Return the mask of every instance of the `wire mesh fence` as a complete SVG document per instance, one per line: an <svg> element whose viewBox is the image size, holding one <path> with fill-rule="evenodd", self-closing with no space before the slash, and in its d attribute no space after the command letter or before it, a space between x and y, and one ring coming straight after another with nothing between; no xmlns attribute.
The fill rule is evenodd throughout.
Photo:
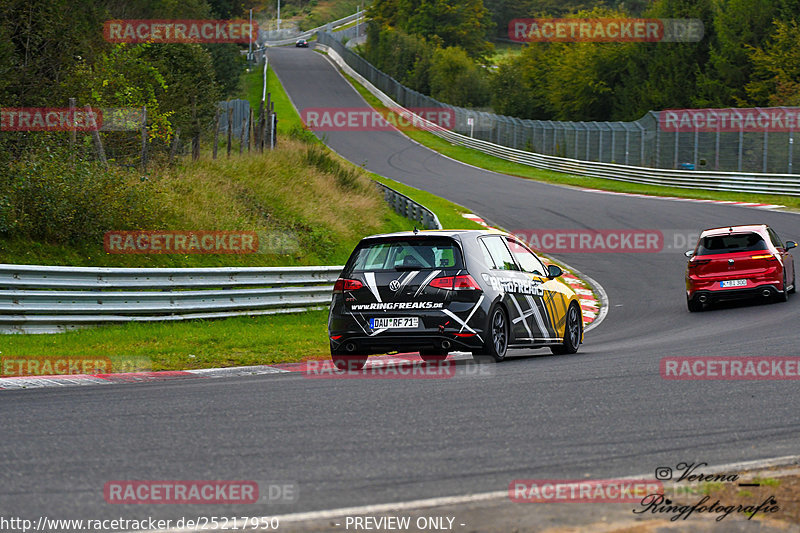
<svg viewBox="0 0 800 533"><path fill-rule="evenodd" d="M800 173L800 150L794 149L796 130L800 130L800 108L792 107L713 110L651 111L638 120L629 122L561 121L523 119L449 105L406 87L381 71L341 43L342 32L332 33L322 31L318 33L318 42L334 49L350 67L404 108L448 109L455 122L448 129L473 138L525 151L580 160L667 169L794 174Z"/></svg>

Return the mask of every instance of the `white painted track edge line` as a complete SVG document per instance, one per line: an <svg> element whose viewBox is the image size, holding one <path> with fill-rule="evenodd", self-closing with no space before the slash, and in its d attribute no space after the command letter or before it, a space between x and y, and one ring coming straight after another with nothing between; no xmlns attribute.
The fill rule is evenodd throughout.
<svg viewBox="0 0 800 533"><path fill-rule="evenodd" d="M347 507L342 508L277 515L272 515L268 518L276 518L282 523L293 523L314 520L322 520L340 517L392 511L412 510L483 501L508 497L508 489L495 491L455 496L439 497L399 502ZM704 473L734 472L739 471L800 464L800 455L792 455L770 458L736 462L702 468ZM152 530L148 533L181 533L195 530L183 528L171 528L173 529ZM620 480L629 480L650 479L654 473L612 478ZM208 529L213 532L219 529Z"/></svg>

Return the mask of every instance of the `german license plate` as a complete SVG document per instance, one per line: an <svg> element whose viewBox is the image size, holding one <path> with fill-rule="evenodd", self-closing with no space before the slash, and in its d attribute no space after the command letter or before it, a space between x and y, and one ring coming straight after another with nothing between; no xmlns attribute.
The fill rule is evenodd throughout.
<svg viewBox="0 0 800 533"><path fill-rule="evenodd" d="M738 279L736 280L726 280L720 282L722 288L738 287L742 287L747 285L747 279Z"/></svg>
<svg viewBox="0 0 800 533"><path fill-rule="evenodd" d="M412 328L418 328L418 317L387 317L385 318L370 318L369 323L371 329L389 329Z"/></svg>

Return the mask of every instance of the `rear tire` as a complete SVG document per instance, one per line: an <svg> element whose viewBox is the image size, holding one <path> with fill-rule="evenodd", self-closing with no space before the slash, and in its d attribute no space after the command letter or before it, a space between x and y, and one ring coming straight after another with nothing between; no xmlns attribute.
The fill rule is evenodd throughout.
<svg viewBox="0 0 800 533"><path fill-rule="evenodd" d="M696 300L687 297L687 306L689 311L692 312L699 312L703 310L703 304Z"/></svg>
<svg viewBox="0 0 800 533"><path fill-rule="evenodd" d="M484 342L483 349L477 352L473 352L473 359L478 363L500 362L504 360L508 351L509 329L507 316L502 306L496 305L492 307L489 316L489 326L486 331L487 338Z"/></svg>
<svg viewBox="0 0 800 533"><path fill-rule="evenodd" d="M351 371L359 371L363 369L369 356L352 354L347 355L333 354L330 356L337 370L350 372Z"/></svg>
<svg viewBox="0 0 800 533"><path fill-rule="evenodd" d="M789 292L787 288L788 286L786 280L786 274L784 269L783 280L783 290L777 293L776 300L779 302L784 302L788 301Z"/></svg>
<svg viewBox="0 0 800 533"><path fill-rule="evenodd" d="M440 349L429 349L420 349L419 353L421 358L426 362L438 362L443 361L448 357L448 352Z"/></svg>
<svg viewBox="0 0 800 533"><path fill-rule="evenodd" d="M577 353L580 345L581 336L583 325L581 319L581 314L578 305L573 302L569 307L567 312L564 337L563 344L550 347L551 352L556 355L572 354Z"/></svg>

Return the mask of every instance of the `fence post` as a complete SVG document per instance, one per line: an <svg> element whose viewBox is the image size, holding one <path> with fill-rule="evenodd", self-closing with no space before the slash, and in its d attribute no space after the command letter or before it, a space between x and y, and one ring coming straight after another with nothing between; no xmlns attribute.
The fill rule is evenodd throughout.
<svg viewBox="0 0 800 533"><path fill-rule="evenodd" d="M90 127L99 159L104 166L108 169L108 164L99 132L99 127L93 113L91 106L87 104L85 108L87 115L91 121Z"/></svg>
<svg viewBox="0 0 800 533"><path fill-rule="evenodd" d="M146 106L143 106L142 113L141 136L142 136L141 163L141 167L143 172L145 172L147 167L147 115Z"/></svg>
<svg viewBox="0 0 800 533"><path fill-rule="evenodd" d="M70 159L71 165L74 165L75 159L76 131L75 108L76 110L76 98L69 98L70 120L71 121L70 128L70 138L69 143Z"/></svg>
<svg viewBox="0 0 800 533"><path fill-rule="evenodd" d="M227 150L226 157L230 159L232 141L233 115L232 108L229 104L231 102L227 102L228 106L226 111L227 115Z"/></svg>
<svg viewBox="0 0 800 533"><path fill-rule="evenodd" d="M217 108L215 117L214 138L212 152L212 159L217 159L218 143L218 137L220 117L220 110L221 109Z"/></svg>
<svg viewBox="0 0 800 533"><path fill-rule="evenodd" d="M254 114L253 113L253 109L249 106L249 120L247 126L248 131L247 148L249 154L251 150L251 146L253 143L253 118Z"/></svg>
<svg viewBox="0 0 800 533"><path fill-rule="evenodd" d="M178 143L179 145L180 128L177 128L175 134L170 152L168 164L169 162L170 166L173 162L177 151Z"/></svg>

